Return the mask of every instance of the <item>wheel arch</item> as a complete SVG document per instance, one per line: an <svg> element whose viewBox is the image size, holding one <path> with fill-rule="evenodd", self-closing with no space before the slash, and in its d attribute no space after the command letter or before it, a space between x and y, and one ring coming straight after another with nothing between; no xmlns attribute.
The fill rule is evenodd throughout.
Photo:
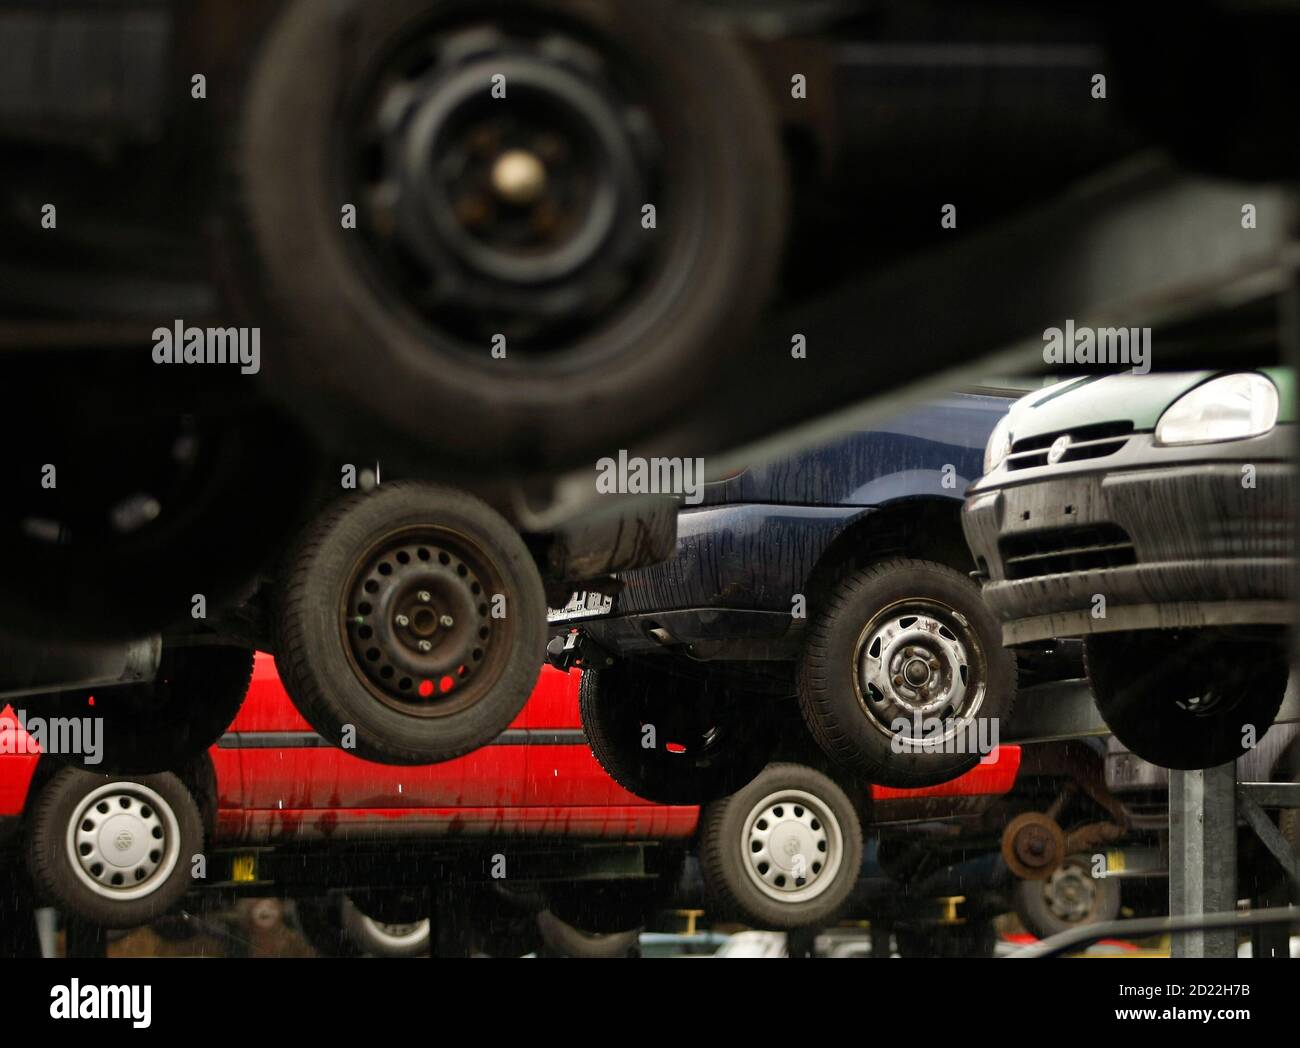
<svg viewBox="0 0 1300 1048"><path fill-rule="evenodd" d="M861 517L837 536L822 553L809 577L805 587L811 614L844 575L891 556L897 556L934 561L961 571L974 570L975 566L961 527L961 499L916 495L886 503Z"/></svg>

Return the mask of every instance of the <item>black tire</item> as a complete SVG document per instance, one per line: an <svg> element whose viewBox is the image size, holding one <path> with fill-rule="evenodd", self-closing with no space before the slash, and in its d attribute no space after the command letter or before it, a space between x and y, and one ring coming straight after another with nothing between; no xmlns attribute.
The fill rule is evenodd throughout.
<svg viewBox="0 0 1300 1048"><path fill-rule="evenodd" d="M471 889L467 897L470 939L475 951L495 958L516 958L539 952L543 946L543 938L536 919L542 904L540 896L530 892L514 893L494 884L487 887Z"/></svg>
<svg viewBox="0 0 1300 1048"><path fill-rule="evenodd" d="M93 640L135 639L190 620L193 596L202 594L210 614L248 591L299 525L298 509L316 481L314 454L297 431L263 411L227 415L189 414L159 419L157 406L183 396L144 377L129 402L97 391L87 393L73 419L41 412L13 438L0 422L0 438L8 451L0 469L0 486L11 493L0 506L0 623L6 631L40 640L52 635ZM38 483L45 462L57 466L56 487L45 491ZM249 506L258 506L259 521L250 527Z"/></svg>
<svg viewBox="0 0 1300 1048"><path fill-rule="evenodd" d="M1016 883L1013 893L1014 910L1026 929L1039 938L1046 938L1067 930L1117 919L1121 908L1121 886L1117 878L1094 878L1091 873L1091 855L1076 854L1066 858L1059 869L1045 880L1021 880Z"/></svg>
<svg viewBox="0 0 1300 1048"><path fill-rule="evenodd" d="M1091 635L1085 639L1085 662L1099 713L1118 740L1137 756L1161 767L1186 770L1214 767L1244 756L1247 725L1253 727L1254 741L1260 740L1273 722L1284 697L1289 672L1285 639L1246 639L1211 630L1160 630Z"/></svg>
<svg viewBox="0 0 1300 1048"><path fill-rule="evenodd" d="M344 896L340 902L340 914L343 930L355 953L363 956L403 958L429 956L431 922L428 916L401 922L393 922L365 913L350 897Z"/></svg>
<svg viewBox="0 0 1300 1048"><path fill-rule="evenodd" d="M965 731L967 740L983 743L986 725L1003 726L1009 719L1016 696L1017 672L1013 654L1001 644L1001 627L970 578L944 564L912 559L891 559L851 573L838 582L809 633L799 665L798 688L803 717L823 752L868 782L901 788L937 785L968 771L980 761L980 752L946 752L924 745L936 741L893 730L898 723L912 724L913 712L954 723L950 735ZM899 686L900 675L884 673L884 689L859 679L860 657L880 680L882 672L900 668L906 650L920 651L924 658L917 662L935 675L926 680L946 685L940 695L920 698L919 687ZM898 644L914 637L915 649L888 646L884 630ZM909 616L924 624L934 624L934 631L910 630Z"/></svg>
<svg viewBox="0 0 1300 1048"><path fill-rule="evenodd" d="M205 754L235 719L247 692L253 671L254 653L249 649L220 646L199 646L182 648L165 648L155 680L149 683L53 694L30 698L23 706L28 717L75 718L94 716L102 721L102 750L93 770L109 774L136 775L179 769ZM50 753L47 758L68 765L82 765L85 755Z"/></svg>
<svg viewBox="0 0 1300 1048"><path fill-rule="evenodd" d="M551 956L570 958L626 958L638 955L640 929L636 928L620 932L596 933L583 931L560 919L548 909L536 915L537 924L547 952Z"/></svg>
<svg viewBox="0 0 1300 1048"><path fill-rule="evenodd" d="M761 771L770 758L776 743L772 717L760 700L739 698L717 680L682 676L653 664L625 661L598 671L583 671L579 699L582 727L594 756L614 780L630 792L657 803L677 805L702 804L736 791Z"/></svg>
<svg viewBox="0 0 1300 1048"><path fill-rule="evenodd" d="M236 156L236 227L245 229L253 257L229 268L242 276L243 296L293 328L264 369L265 378L328 439L366 442L382 431L437 452L443 464L493 472L525 461L543 467L586 463L678 416L686 405L701 400L743 342L773 282L785 226L784 162L768 98L738 44L672 0L628 4L570 0L514 0L487 8L470 0L411 0L350 6L342 25L337 9L308 0L288 4L266 34L247 86ZM369 94L390 55L395 69L419 37L439 59L405 75L415 109L446 99L448 112L463 114L482 99L457 95L450 81L479 83L476 71L484 54L526 87L491 104L542 97L537 76L565 77L598 110L612 102L615 125L640 104L663 162L653 164L661 226L648 246L639 223L650 186L624 193L625 176L643 179L639 160L611 168L616 223L575 271L541 282L481 266L461 243L466 221L442 205L442 186L421 199L394 203L395 216L370 215L365 167L350 149L362 136L347 120L363 124L384 108ZM388 255L432 266L456 301L439 309L419 302ZM589 286L624 272L622 260L658 248L631 280L627 293L588 309ZM401 118L380 131L379 156L416 155L401 148L415 122ZM516 330L504 360L491 357L491 333ZM349 202L359 207L356 230L341 229L340 207ZM434 141L451 141L451 119L433 126ZM452 221L456 235L430 235L437 223ZM623 129L612 139L640 149ZM386 175L400 191L406 172ZM575 108L589 129L591 109ZM483 98L492 85L482 72Z"/></svg>
<svg viewBox="0 0 1300 1048"><path fill-rule="evenodd" d="M392 764L429 764L454 759L489 742L506 729L527 700L544 660L546 625L545 599L538 570L517 532L485 503L456 489L400 481L335 504L311 526L285 567L276 619L277 664L284 686L303 715L321 735L369 760ZM416 607L416 593L433 594L430 602L409 613L410 629L396 625L396 605ZM414 631L427 611L431 622L429 640ZM504 617L491 617L500 595ZM416 650L416 643L432 643L429 654ZM375 584L375 612L367 601Z"/></svg>
<svg viewBox="0 0 1300 1048"><path fill-rule="evenodd" d="M63 768L47 781L30 806L27 846L28 869L37 890L63 912L104 928L129 928L147 924L171 910L190 889L192 857L204 851L203 822L193 797L178 777L169 773L129 777L103 776L72 768ZM82 855L89 846L84 871L70 853L73 842ZM122 857L139 860L139 865L122 865ZM148 871L141 880L134 875L139 869ZM96 862L97 858L120 860L112 863ZM162 845L154 850L147 846L156 840Z"/></svg>
<svg viewBox="0 0 1300 1048"><path fill-rule="evenodd" d="M992 958L995 954L997 935L992 920L977 918L961 924L945 925L926 925L896 928L895 933L898 954L903 958Z"/></svg>
<svg viewBox="0 0 1300 1048"><path fill-rule="evenodd" d="M322 897L302 898L294 901L295 922L303 937L316 953L324 957L355 957L359 955L356 944L344 928L342 914L343 895L331 894Z"/></svg>
<svg viewBox="0 0 1300 1048"><path fill-rule="evenodd" d="M580 931L590 934L613 934L642 928L666 905L676 884L680 866L676 866L653 877L604 881L579 881L550 886L546 894L546 908L553 916Z"/></svg>
<svg viewBox="0 0 1300 1048"><path fill-rule="evenodd" d="M857 808L843 790L825 774L801 764L774 763L736 794L708 805L701 817L698 846L707 896L714 902L710 909L739 919L756 928L786 930L816 927L832 922L847 903L860 875L863 853L862 828ZM774 853L766 850L774 834L785 832ZM803 855L805 877L797 878L798 869L790 864Z"/></svg>

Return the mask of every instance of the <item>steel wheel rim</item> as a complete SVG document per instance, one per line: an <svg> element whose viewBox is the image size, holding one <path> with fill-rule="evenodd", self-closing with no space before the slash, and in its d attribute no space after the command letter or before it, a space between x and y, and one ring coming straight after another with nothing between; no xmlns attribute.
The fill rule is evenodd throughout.
<svg viewBox="0 0 1300 1048"><path fill-rule="evenodd" d="M1075 861L1067 860L1043 882L1044 899L1050 912L1060 919L1069 923L1079 923L1087 919L1095 910L1097 902L1097 887L1094 880L1083 866Z"/></svg>
<svg viewBox="0 0 1300 1048"><path fill-rule="evenodd" d="M752 806L744 821L739 841L743 865L750 881L767 898L789 905L807 902L823 894L834 882L843 862L844 838L840 824L829 804L810 792L796 789L783 789L767 795Z"/></svg>
<svg viewBox="0 0 1300 1048"><path fill-rule="evenodd" d="M878 610L862 630L855 645L851 670L856 696L870 723L888 737L919 748L939 746L959 736L978 714L987 690L988 664L981 644L970 621L954 608L934 599L907 599ZM916 739L896 733L892 726L898 718L913 724L914 718L943 720L945 730Z"/></svg>
<svg viewBox="0 0 1300 1048"><path fill-rule="evenodd" d="M74 819L70 819L64 841L70 865L79 882L100 897L123 902L143 898L155 892L172 874L180 858L180 824L172 808L155 790L135 782L114 782L98 787L79 802Z"/></svg>
<svg viewBox="0 0 1300 1048"><path fill-rule="evenodd" d="M639 209L645 200L661 198L662 147L638 80L627 72L616 46L574 28L503 14L492 20L425 24L392 47L356 79L335 149L343 198L358 201L360 258L374 283L420 325L476 351L487 332L504 331L523 352L546 353L572 342L576 317L593 327L637 297L638 280L660 262L653 242L639 228ZM527 159L538 178L510 186L499 180L500 164L509 157ZM506 99L492 99L489 90L496 75L505 77ZM488 330L471 318L486 311L494 317Z"/></svg>
<svg viewBox="0 0 1300 1048"><path fill-rule="evenodd" d="M513 636L511 615L496 619L491 615L494 596L501 594L512 600L494 563L478 543L459 531L434 524L403 528L374 540L358 557L344 589L339 614L344 649L358 679L385 706L407 716L440 717L462 712L489 696L509 657Z"/></svg>
<svg viewBox="0 0 1300 1048"><path fill-rule="evenodd" d="M430 933L430 921L426 918L416 922L400 924L383 923L363 914L359 914L371 935L387 946L393 948L405 948L413 946L428 937Z"/></svg>

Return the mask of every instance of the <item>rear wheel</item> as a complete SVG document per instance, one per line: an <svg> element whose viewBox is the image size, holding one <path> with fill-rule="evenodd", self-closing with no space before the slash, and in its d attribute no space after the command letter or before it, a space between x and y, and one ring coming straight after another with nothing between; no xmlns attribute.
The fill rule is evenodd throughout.
<svg viewBox="0 0 1300 1048"><path fill-rule="evenodd" d="M637 955L640 928L606 933L593 933L578 929L557 917L549 909L537 914L537 924L547 951L552 956L575 958L627 958Z"/></svg>
<svg viewBox="0 0 1300 1048"><path fill-rule="evenodd" d="M196 802L179 778L169 773L128 778L102 776L67 767L58 772L43 786L32 807L27 849L28 866L35 887L64 912L105 928L127 928L149 923L175 906L191 887L191 859L203 851L203 825Z"/></svg>
<svg viewBox="0 0 1300 1048"><path fill-rule="evenodd" d="M270 28L245 94L236 179L252 257L229 269L250 275L243 290L271 316L285 316L295 335L265 367L265 378L330 438L368 440L381 431L434 450L444 462L489 472L524 461L547 467L584 463L663 423L703 396L743 340L773 281L784 231L784 163L770 103L743 50L723 32L671 0L632 4L581 0L512 0L487 7L469 0L406 0L341 8L298 0ZM355 206L354 228L339 221L344 206Z"/></svg>
<svg viewBox="0 0 1300 1048"><path fill-rule="evenodd" d="M1156 630L1092 635L1085 639L1085 660L1099 713L1119 741L1140 758L1170 769L1202 769L1233 761L1245 754L1270 728L1284 698L1289 672L1285 635L1279 632L1277 639L1237 636L1222 630Z"/></svg>
<svg viewBox="0 0 1300 1048"><path fill-rule="evenodd" d="M1114 878L1093 878L1091 870L1091 856L1083 854L1070 855L1047 879L1017 882L1014 891L1015 912L1028 931L1042 939L1071 929L1116 919L1120 914L1121 900L1120 882Z"/></svg>
<svg viewBox="0 0 1300 1048"><path fill-rule="evenodd" d="M537 568L516 531L486 504L462 492L434 485L400 482L337 503L308 530L285 569L277 618L277 666L286 688L301 712L322 735L367 759L392 764L428 764L452 759L486 744L506 729L525 703L544 662L546 602Z"/></svg>
<svg viewBox="0 0 1300 1048"><path fill-rule="evenodd" d="M863 850L861 823L855 805L838 785L820 771L800 765L777 763L766 768L756 779L730 797L711 803L702 814L699 847L706 889L720 910L759 928L790 929L813 927L832 921L845 904L860 874Z"/></svg>
<svg viewBox="0 0 1300 1048"><path fill-rule="evenodd" d="M830 756L869 782L898 788L937 785L970 770L996 742L998 728L1010 715L1016 692L1016 666L1012 654L1001 645L1001 628L970 578L947 566L927 561L895 559L854 572L840 581L810 632L799 668L799 697L805 720L820 746Z"/></svg>
<svg viewBox="0 0 1300 1048"><path fill-rule="evenodd" d="M729 794L751 780L768 762L776 742L772 718L760 699L739 699L718 680L683 676L650 663L624 661L606 669L583 672L580 687L580 709L583 728L593 753L612 778L626 789L646 799L663 804L700 804Z"/></svg>
<svg viewBox="0 0 1300 1048"><path fill-rule="evenodd" d="M24 704L28 717L53 718L96 717L103 724L98 769L113 774L146 774L180 768L204 754L228 728L241 707L252 676L254 653L247 649L218 646L166 648L153 682L33 697ZM85 755L50 753L48 758L64 763L83 763Z"/></svg>

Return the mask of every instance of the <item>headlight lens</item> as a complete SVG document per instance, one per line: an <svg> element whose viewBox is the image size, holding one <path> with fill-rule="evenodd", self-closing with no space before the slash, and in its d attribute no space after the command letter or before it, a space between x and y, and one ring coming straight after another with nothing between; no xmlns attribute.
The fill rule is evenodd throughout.
<svg viewBox="0 0 1300 1048"><path fill-rule="evenodd" d="M1276 424L1279 410L1278 390L1268 378L1259 373L1239 373L1216 378L1193 389L1174 402L1162 415L1155 429L1156 442L1165 446L1234 440L1266 434Z"/></svg>
<svg viewBox="0 0 1300 1048"><path fill-rule="evenodd" d="M986 444L983 463L983 471L986 475L998 468L1010 453L1011 445L1009 416L1005 415L996 424Z"/></svg>

